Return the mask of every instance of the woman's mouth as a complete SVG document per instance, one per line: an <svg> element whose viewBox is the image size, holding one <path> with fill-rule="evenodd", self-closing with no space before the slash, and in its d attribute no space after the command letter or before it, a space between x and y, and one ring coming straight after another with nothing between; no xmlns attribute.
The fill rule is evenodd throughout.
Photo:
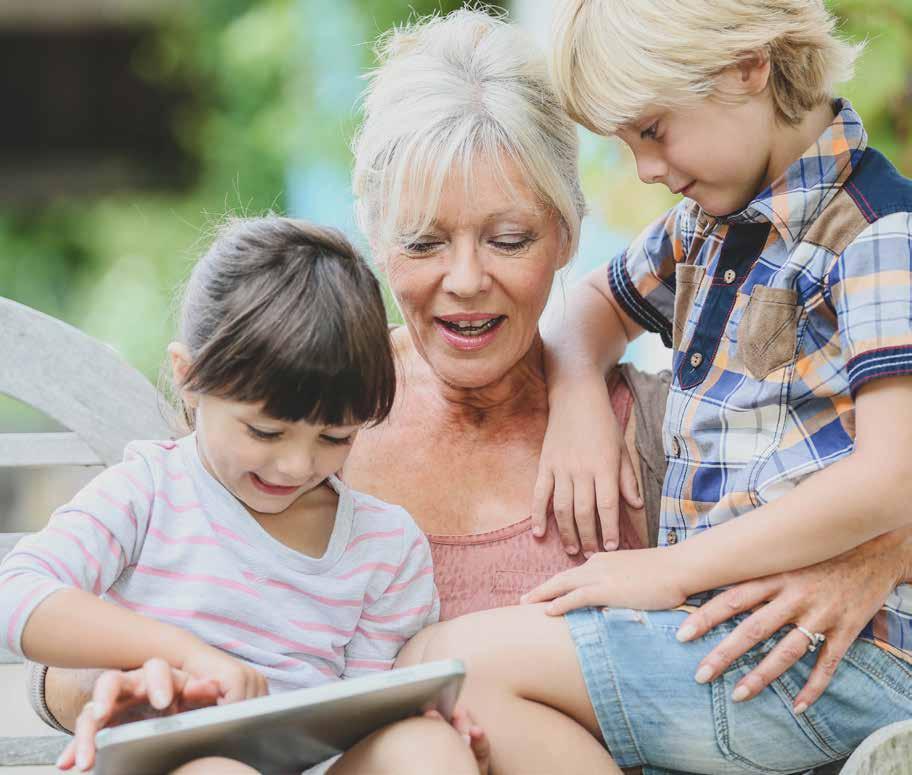
<svg viewBox="0 0 912 775"><path fill-rule="evenodd" d="M251 471L250 476L252 482L257 489L267 494L277 496L286 496L292 494L301 488L298 486L288 486L272 484L263 480L256 474Z"/></svg>
<svg viewBox="0 0 912 775"><path fill-rule="evenodd" d="M455 316L445 318L434 318L435 325L440 332L445 341L457 349L464 350L472 350L484 347L494 338L506 320L506 316L486 316L472 315L465 318L459 318Z"/></svg>

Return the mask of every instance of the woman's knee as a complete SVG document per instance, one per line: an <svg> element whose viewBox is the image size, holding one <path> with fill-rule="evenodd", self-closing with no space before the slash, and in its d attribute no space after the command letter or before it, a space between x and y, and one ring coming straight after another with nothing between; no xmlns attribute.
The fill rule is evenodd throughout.
<svg viewBox="0 0 912 775"><path fill-rule="evenodd" d="M220 757L208 757L187 763L172 771L171 775L259 775L258 771L251 767L238 761Z"/></svg>

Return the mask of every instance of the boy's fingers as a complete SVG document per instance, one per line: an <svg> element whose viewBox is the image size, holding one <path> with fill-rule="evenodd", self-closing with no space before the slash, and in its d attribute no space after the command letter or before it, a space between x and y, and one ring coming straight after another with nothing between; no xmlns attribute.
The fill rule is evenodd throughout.
<svg viewBox="0 0 912 775"><path fill-rule="evenodd" d="M556 474L554 482L554 492L552 500L552 504L554 515L565 551L573 556L579 552L579 544L573 517L573 482L567 474Z"/></svg>
<svg viewBox="0 0 912 775"><path fill-rule="evenodd" d="M547 522L548 508L551 501L554 485L554 478L551 471L540 467L534 488L531 514L533 534L538 537L544 536L547 528Z"/></svg>
<svg viewBox="0 0 912 775"><path fill-rule="evenodd" d="M638 509L644 506L643 496L640 490L633 463L626 449L622 450L620 470L620 494L624 501L633 508Z"/></svg>
<svg viewBox="0 0 912 775"><path fill-rule="evenodd" d="M618 495L616 481L598 478L595 482L597 507L603 547L607 551L614 551L619 546L618 509Z"/></svg>
<svg viewBox="0 0 912 775"><path fill-rule="evenodd" d="M595 495L593 482L587 478L582 481L575 482L573 487L574 501L574 519L582 550L588 556L599 550L596 523Z"/></svg>

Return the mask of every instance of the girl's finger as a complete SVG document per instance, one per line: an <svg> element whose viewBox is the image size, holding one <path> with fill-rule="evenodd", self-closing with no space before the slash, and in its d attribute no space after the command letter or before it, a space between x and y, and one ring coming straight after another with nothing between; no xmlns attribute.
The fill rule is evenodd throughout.
<svg viewBox="0 0 912 775"><path fill-rule="evenodd" d="M67 744L55 762L55 767L61 770L69 770L75 765L76 749L75 740L71 739Z"/></svg>
<svg viewBox="0 0 912 775"><path fill-rule="evenodd" d="M793 704L793 708L796 715L802 713L815 702L825 691L832 679L843 657L854 640L838 635L827 639L821 647L816 663L806 684L797 695Z"/></svg>
<svg viewBox="0 0 912 775"><path fill-rule="evenodd" d="M572 556L579 552L579 540L577 536L573 513L573 483L568 475L560 473L555 475L552 507L554 515L565 551Z"/></svg>
<svg viewBox="0 0 912 775"><path fill-rule="evenodd" d="M94 742L99 726L94 714L91 701L85 705L77 719L74 732L75 758L75 767L82 771L87 771L93 766L95 758L95 747Z"/></svg>
<svg viewBox="0 0 912 775"><path fill-rule="evenodd" d="M548 508L550 504L554 488L554 478L550 469L540 464L538 475L534 487L531 514L533 535L540 537L545 535L547 527Z"/></svg>
<svg viewBox="0 0 912 775"><path fill-rule="evenodd" d="M163 710L167 708L174 702L175 690L180 691L180 687L175 687L175 678L182 681L181 677L175 676L170 665L164 659L154 658L147 661L143 666L143 673L149 704L157 710Z"/></svg>
<svg viewBox="0 0 912 775"><path fill-rule="evenodd" d="M561 616L570 611L585 607L596 605L604 605L605 603L597 601L598 589L593 585L578 588L571 591L552 601L547 607L546 612L549 616Z"/></svg>
<svg viewBox="0 0 912 775"><path fill-rule="evenodd" d="M520 602L524 604L540 603L551 600L572 590L577 587L578 567L559 573L552 577L521 597Z"/></svg>

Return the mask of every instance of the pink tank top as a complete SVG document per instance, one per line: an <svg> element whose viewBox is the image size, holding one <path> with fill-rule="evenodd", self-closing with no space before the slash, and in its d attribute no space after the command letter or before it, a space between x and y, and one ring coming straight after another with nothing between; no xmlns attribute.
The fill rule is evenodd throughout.
<svg viewBox="0 0 912 775"><path fill-rule="evenodd" d="M573 557L565 553L554 520L549 518L546 535L539 539L532 535L531 516L521 521L493 531L467 535L428 535L433 558L435 579L441 602L440 619L445 620L476 611L519 604L520 596L559 572L581 564L585 559L581 553ZM622 428L626 428L633 402L629 389L623 379L618 379L609 387L612 406ZM620 548L642 548L643 542L622 504L620 516Z"/></svg>

